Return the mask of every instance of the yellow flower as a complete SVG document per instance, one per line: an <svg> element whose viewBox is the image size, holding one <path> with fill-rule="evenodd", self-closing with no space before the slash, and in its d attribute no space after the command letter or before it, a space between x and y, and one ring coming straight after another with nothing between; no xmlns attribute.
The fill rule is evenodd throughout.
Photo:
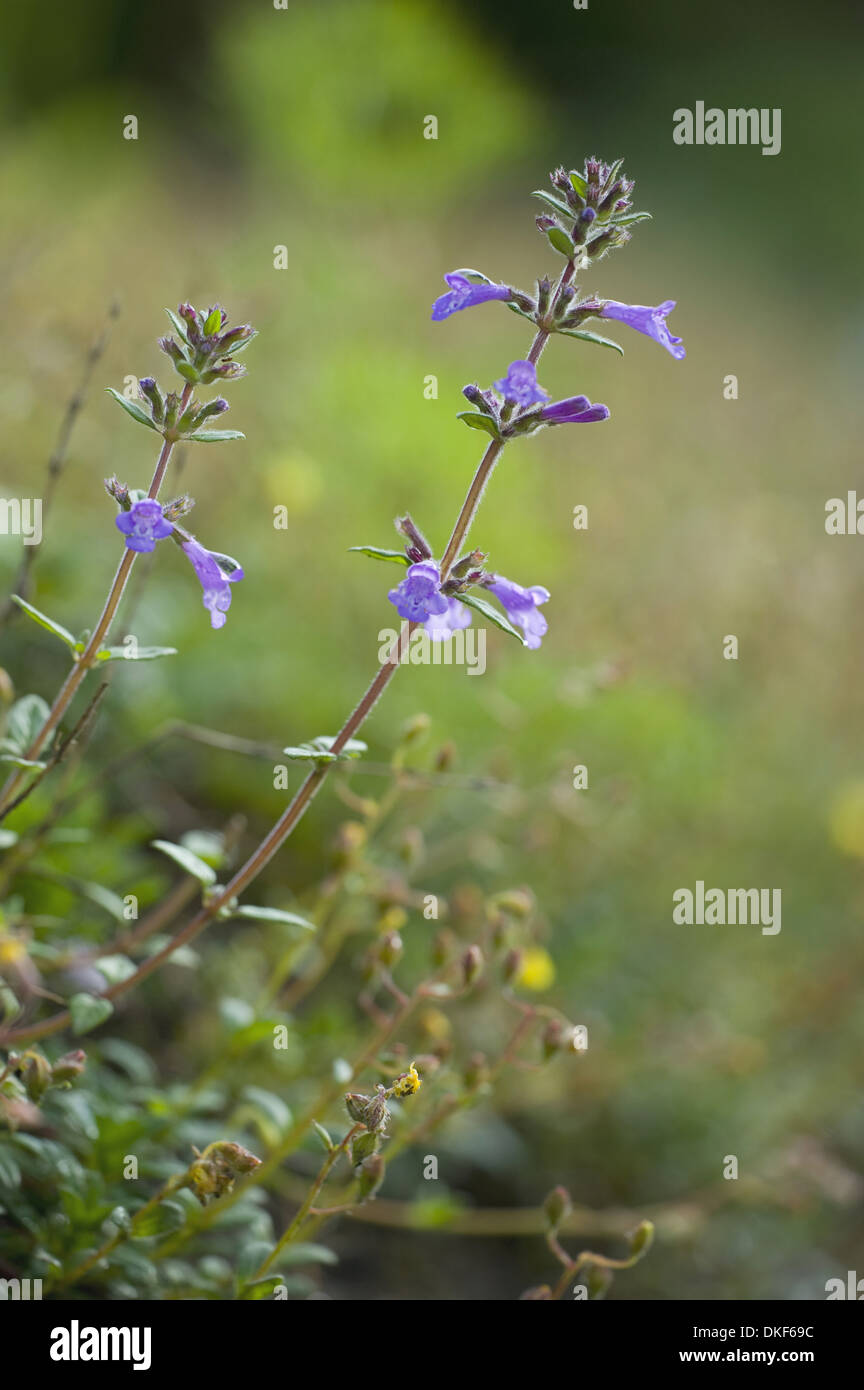
<svg viewBox="0 0 864 1390"><path fill-rule="evenodd" d="M835 796L830 813L830 827L832 840L839 849L847 854L860 858L864 857L864 781L855 781L844 785Z"/></svg>
<svg viewBox="0 0 864 1390"><path fill-rule="evenodd" d="M517 986L536 992L541 992L549 989L554 982L556 974L554 962L548 952L539 945L526 948L515 982Z"/></svg>
<svg viewBox="0 0 864 1390"><path fill-rule="evenodd" d="M397 1077L392 1086L392 1092L395 1097L402 1097L412 1095L418 1091L422 1083L414 1062L412 1062L408 1071Z"/></svg>

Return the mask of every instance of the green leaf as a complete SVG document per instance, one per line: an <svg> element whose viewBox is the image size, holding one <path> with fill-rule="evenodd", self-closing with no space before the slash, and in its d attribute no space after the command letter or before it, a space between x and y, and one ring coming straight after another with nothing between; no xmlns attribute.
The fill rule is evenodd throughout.
<svg viewBox="0 0 864 1390"><path fill-rule="evenodd" d="M0 849L4 849L9 848L17 842L19 837L17 833L13 831L4 828L0 828Z"/></svg>
<svg viewBox="0 0 864 1390"><path fill-rule="evenodd" d="M157 427L141 406L130 400L113 388L107 387L108 392L134 420L152 430L156 431Z"/></svg>
<svg viewBox="0 0 864 1390"><path fill-rule="evenodd" d="M214 334L220 329L222 321L222 316L220 308L214 308L204 322L203 331L205 335L209 336Z"/></svg>
<svg viewBox="0 0 864 1390"><path fill-rule="evenodd" d="M273 1248L271 1243L259 1240L244 1244L237 1257L236 1267L238 1276L241 1282L247 1282L271 1253Z"/></svg>
<svg viewBox="0 0 864 1390"><path fill-rule="evenodd" d="M376 559L401 563L407 566L411 563L409 557L402 551L384 549L371 546L361 545L349 547L349 552L359 552Z"/></svg>
<svg viewBox="0 0 864 1390"><path fill-rule="evenodd" d="M457 418L463 420L465 424L472 428L486 431L494 440L500 440L500 435L498 425L491 417L481 413L464 411L457 414Z"/></svg>
<svg viewBox="0 0 864 1390"><path fill-rule="evenodd" d="M574 246L572 240L564 230L557 227L553 227L547 231L547 238L554 249L569 259L574 255Z"/></svg>
<svg viewBox="0 0 864 1390"><path fill-rule="evenodd" d="M461 602L480 613L495 625L516 638L524 646L524 638L489 602L473 594L461 592L458 596Z"/></svg>
<svg viewBox="0 0 864 1390"><path fill-rule="evenodd" d="M558 328L556 331L565 335L570 336L605 347L613 349L623 356L623 350L618 343L589 331L578 329Z"/></svg>
<svg viewBox="0 0 864 1390"><path fill-rule="evenodd" d="M274 1146L290 1127L292 1120L292 1112L282 1099L274 1093L255 1086L246 1086L242 1092L240 1111L248 1111L261 1129L263 1138L268 1145ZM241 1123L235 1114L234 1123Z"/></svg>
<svg viewBox="0 0 864 1390"><path fill-rule="evenodd" d="M0 762L12 765L22 769L31 769L44 770L48 765L41 761L31 760L12 754L0 754Z"/></svg>
<svg viewBox="0 0 864 1390"><path fill-rule="evenodd" d="M3 740L4 745L10 744L23 753L32 744L50 713L49 707L43 700L42 695L23 695L14 704L8 713L6 724L6 736Z"/></svg>
<svg viewBox="0 0 864 1390"><path fill-rule="evenodd" d="M8 712L5 734L0 747L15 754L24 754L42 729L50 714L49 706L41 696L33 694L22 697L13 704Z"/></svg>
<svg viewBox="0 0 864 1390"><path fill-rule="evenodd" d="M123 898L113 891L98 883L82 881L77 885L81 894L108 912L116 921L121 922L125 921L125 906Z"/></svg>
<svg viewBox="0 0 864 1390"><path fill-rule="evenodd" d="M155 660L164 656L177 654L177 649L168 647L148 646L136 646L131 644L127 646L113 646L101 649L97 654L97 658L102 661L123 659L133 661Z"/></svg>
<svg viewBox="0 0 864 1390"><path fill-rule="evenodd" d="M581 197L585 198L587 194L587 181L582 174L575 171L571 171L569 176L572 185L575 190Z"/></svg>
<svg viewBox="0 0 864 1390"><path fill-rule="evenodd" d="M61 640L71 649L75 650L76 638L63 626L50 618L18 595L11 595L11 600L40 626L51 632Z"/></svg>
<svg viewBox="0 0 864 1390"><path fill-rule="evenodd" d="M189 383L195 385L201 380L200 374L196 368L184 360L181 360L174 363L175 369L182 378Z"/></svg>
<svg viewBox="0 0 864 1390"><path fill-rule="evenodd" d="M627 213L620 215L616 215L613 220L615 225L619 226L641 222L645 220L652 220L652 214L646 211L638 211L640 212Z"/></svg>
<svg viewBox="0 0 864 1390"><path fill-rule="evenodd" d="M204 830L192 830L184 833L181 837L181 845L216 870L222 867L225 861L225 846L223 837L220 833Z"/></svg>
<svg viewBox="0 0 864 1390"><path fill-rule="evenodd" d="M545 190L536 190L530 195L543 201L551 210L569 220L573 221L575 217L575 213L563 197L559 197Z"/></svg>
<svg viewBox="0 0 864 1390"><path fill-rule="evenodd" d="M235 430L210 430L200 429L189 434L184 437L195 442L220 442L246 438L245 434Z"/></svg>
<svg viewBox="0 0 864 1390"><path fill-rule="evenodd" d="M286 1244L274 1262L274 1268L285 1268L311 1264L319 1264L334 1265L338 1263L338 1257L332 1250L319 1244L299 1242Z"/></svg>
<svg viewBox="0 0 864 1390"><path fill-rule="evenodd" d="M601 190L601 199L611 188L617 179L623 166L624 162L624 158L619 158L611 165L602 189Z"/></svg>
<svg viewBox="0 0 864 1390"><path fill-rule="evenodd" d="M3 1144L0 1148L0 1187L11 1189L17 1188L21 1181L21 1169L10 1148Z"/></svg>
<svg viewBox="0 0 864 1390"><path fill-rule="evenodd" d="M303 745L288 747L282 750L284 755L292 760L309 760L320 763L342 760L356 759L367 751L367 745L360 740L348 739L338 754L330 751L336 740L334 736L319 736Z"/></svg>
<svg viewBox="0 0 864 1390"><path fill-rule="evenodd" d="M211 886L216 883L217 876L214 870L195 854L184 846L161 840L155 840L150 843L152 847L159 850L173 860L189 874L196 878L202 885Z"/></svg>
<svg viewBox="0 0 864 1390"><path fill-rule="evenodd" d="M135 1221L133 1216L132 1235L137 1239L170 1233L178 1230L186 1223L186 1210L176 1202L165 1199L140 1221Z"/></svg>
<svg viewBox="0 0 864 1390"><path fill-rule="evenodd" d="M111 1212L107 1220L120 1231L128 1232L131 1228L132 1224L131 1216L124 1206L117 1206Z"/></svg>
<svg viewBox="0 0 864 1390"><path fill-rule="evenodd" d="M231 918L245 918L254 920L278 922L284 924L298 926L306 930L313 932L317 930L315 925L297 914L273 908L248 905L241 905L230 911Z"/></svg>
<svg viewBox="0 0 864 1390"><path fill-rule="evenodd" d="M102 1023L113 1013L114 1007L110 1000L82 992L74 995L67 1001L72 1020L73 1031L77 1036L88 1032Z"/></svg>
<svg viewBox="0 0 864 1390"><path fill-rule="evenodd" d="M165 311L172 323L182 342L187 342L187 325L180 317L167 307Z"/></svg>
<svg viewBox="0 0 864 1390"><path fill-rule="evenodd" d="M326 1152L331 1152L335 1146L329 1133L317 1120L313 1120L313 1127L318 1138Z"/></svg>
<svg viewBox="0 0 864 1390"><path fill-rule="evenodd" d="M108 985L121 983L135 973L136 967L133 961L121 954L99 957L94 966L104 977Z"/></svg>
<svg viewBox="0 0 864 1390"><path fill-rule="evenodd" d="M285 1285L281 1275L265 1276L266 1277L245 1284L243 1291L239 1296L242 1301L259 1301L271 1297L276 1291Z"/></svg>

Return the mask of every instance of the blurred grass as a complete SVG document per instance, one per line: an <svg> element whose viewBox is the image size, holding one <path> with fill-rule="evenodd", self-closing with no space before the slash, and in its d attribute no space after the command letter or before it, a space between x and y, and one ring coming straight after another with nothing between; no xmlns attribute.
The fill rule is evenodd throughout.
<svg viewBox="0 0 864 1390"><path fill-rule="evenodd" d="M444 5L353 2L263 15L241 6L213 32L210 96L223 108L223 149L190 138L149 90L91 83L23 120L3 154L5 307L16 338L0 384L4 431L0 481L15 495L36 495L60 414L111 298L123 301L100 377L118 387L127 373L169 375L155 346L163 304L218 301L260 329L228 420L247 441L188 453L181 482L198 499L191 525L203 543L239 556L247 568L223 633L212 633L182 556L158 553L134 620L140 641L179 646L179 658L117 673L92 755L97 764L174 716L283 744L334 731L374 670L377 629L392 625L388 570L346 550L352 543L392 544L391 517L408 508L440 552L478 457L475 439L454 418L465 381L492 382L527 346L525 323L492 305L439 325L427 317L445 270L465 264L526 286L555 262L535 233L530 193L552 163L638 147L627 167L655 220L590 274L591 291L636 303L678 298L673 324L689 350L682 365L642 338L622 336L625 359L561 339L544 356L541 379L554 397L583 391L614 412L603 430L555 431L507 450L473 536L504 574L551 588L549 637L536 655L490 631L488 672L478 680L450 668L404 670L367 727L372 757L384 756L401 721L421 708L431 714L435 739L456 738L463 771L495 774L506 792L435 794L430 819L460 847L441 867L442 892L472 876L489 888L530 881L545 909L561 1007L591 1028L592 1048L564 1086L509 1084L501 1106L520 1110L506 1137L491 1116L485 1157L477 1117L461 1150L466 1180L494 1203L496 1154L509 1200L533 1203L545 1182L566 1181L580 1202L636 1204L686 1196L716 1181L727 1152L754 1170L807 1134L853 1171L861 1168L859 973L864 842L831 842L830 809L862 773L859 749L862 658L859 558L852 540L824 536L824 502L853 486L859 327L844 295L814 292L854 256L842 207L821 203L818 238L789 181L796 159L794 111L778 160L748 150L672 151L666 108L692 101L674 63L659 76L663 118L641 129L638 95L600 116L574 115ZM679 1246L662 1244L620 1287L620 1297L818 1297L824 1279L853 1264L861 1223L828 1194L806 1192L797 1208L727 1209ZM79 427L37 571L36 603L76 631L95 618L118 545L100 479L114 470L133 486L150 478L152 443L95 390ZM251 814L250 836L282 808L268 765L172 742L114 782L106 805L133 836L222 822L239 804ZM671 893L695 882L783 888L783 932L672 926ZM270 892L301 889L319 873L341 809L325 795L269 873ZM62 675L62 655L18 621L1 656L24 689L50 693ZM840 117L811 91L805 150ZM590 792L570 791L570 768L588 763ZM139 113L140 141L121 140L121 117ZM3 576L15 573L15 542L2 540ZM740 660L721 659L724 634L739 636ZM589 506L589 531L572 531L574 504ZM420 138L426 113L439 115L439 141ZM723 400L723 377L737 374L741 399ZM288 246L289 270L273 270L273 246ZM288 530L272 528L273 507L287 507ZM438 400L423 399L426 375L438 377ZM744 169L746 216L735 192Z"/></svg>

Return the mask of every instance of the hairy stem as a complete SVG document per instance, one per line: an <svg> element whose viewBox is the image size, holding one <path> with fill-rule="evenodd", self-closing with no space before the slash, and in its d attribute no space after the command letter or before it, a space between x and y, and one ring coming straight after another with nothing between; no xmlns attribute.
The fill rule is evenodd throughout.
<svg viewBox="0 0 864 1390"><path fill-rule="evenodd" d="M35 760L62 719L89 670L95 663L115 616L134 563L136 553L126 546L99 619L82 653L78 656L55 699L45 723L33 740L25 754L27 761ZM147 496L155 499L161 487L175 441L167 436L163 442ZM19 786L27 775L26 770L20 769L11 776L0 794L0 819L7 814ZM178 408L178 418L183 412L192 394L192 385L186 384Z"/></svg>

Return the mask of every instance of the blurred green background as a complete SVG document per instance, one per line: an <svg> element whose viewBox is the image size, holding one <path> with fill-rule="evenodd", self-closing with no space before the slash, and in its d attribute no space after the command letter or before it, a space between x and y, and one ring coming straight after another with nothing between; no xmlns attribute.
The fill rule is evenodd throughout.
<svg viewBox="0 0 864 1390"><path fill-rule="evenodd" d="M498 1100L434 1141L453 1190L476 1205L533 1205L555 1181L596 1209L682 1204L647 1261L615 1284L615 1298L820 1299L827 1279L861 1267L862 1025L864 770L860 749L863 560L853 539L825 536L824 502L857 486L861 317L855 297L862 191L852 174L861 16L839 4L730 4L710 13L682 2L570 5L341 0L169 5L101 1L52 13L7 7L2 82L2 274L5 321L0 484L11 495L37 496L63 410L112 301L121 307L86 403L35 571L34 602L75 631L93 623L119 552L103 476L147 486L154 449L99 388L131 374L170 377L154 339L167 330L162 305L219 302L260 329L228 420L247 440L186 454L181 483L198 501L191 525L203 543L237 556L247 568L223 632L211 633L195 581L174 549L136 567L134 630L142 642L177 645L178 658L117 671L88 757L96 769L173 718L281 745L336 729L372 674L393 573L346 548L393 544L392 517L407 508L441 551L478 456L478 440L455 419L464 382L488 384L527 350L527 324L494 304L436 325L428 317L446 270L466 265L527 288L557 260L536 232L531 194L556 164L621 155L653 220L581 280L586 291L638 304L678 299L671 325L688 347L684 363L622 328L625 358L564 338L551 343L540 378L554 397L583 392L613 410L603 429L551 431L507 450L473 533L501 573L552 590L544 649L531 654L490 630L486 675L416 667L401 672L367 727L371 760L387 761L400 723L422 709L432 717L432 743L456 742L458 776L417 807L430 844L429 892L531 884L558 972L548 996L591 1033L589 1053L568 1068L507 1081ZM334 1297L507 1298L551 1273L540 1240L417 1237L350 1224L334 1236L343 1263L327 1277ZM246 813L248 846L285 804L267 764L175 739L112 775L103 806L134 846ZM672 925L672 892L695 883L782 888L783 932ZM672 111L695 105L782 107L783 153L673 145ZM266 876L270 901L298 895L325 871L345 806L325 792ZM2 635L2 660L19 690L51 695L64 672L63 652L21 619ZM193 1041L165 1049L164 1064L181 1077L208 1060ZM155 982L129 1010L140 1038L162 996ZM4 592L17 572L18 542L0 537ZM243 943L203 946L243 974ZM357 771L354 790L377 796L381 780ZM721 1181L727 1154L739 1156L741 1183ZM575 763L588 764L590 790L570 789ZM421 1185L412 1169L390 1195L410 1197ZM722 660L724 635L738 635L740 659ZM589 531L571 529L577 503L589 507ZM122 139L124 115L138 116L139 140ZM422 139L426 115L438 116L439 139ZM722 397L727 374L738 376L739 400ZM438 377L438 400L423 398L427 375Z"/></svg>

